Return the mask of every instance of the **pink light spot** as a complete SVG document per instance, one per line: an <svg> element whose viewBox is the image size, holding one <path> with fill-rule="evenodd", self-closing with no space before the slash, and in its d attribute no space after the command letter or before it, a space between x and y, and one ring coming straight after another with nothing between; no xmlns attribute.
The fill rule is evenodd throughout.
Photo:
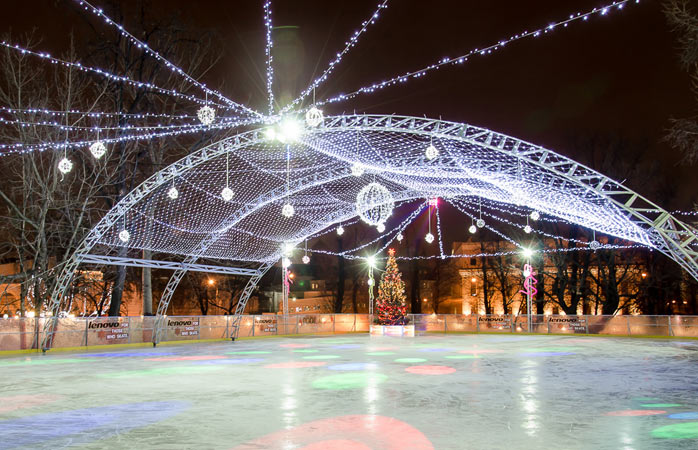
<svg viewBox="0 0 698 450"><path fill-rule="evenodd" d="M286 430L279 431L235 447L234 450L253 450L263 448L300 448L304 450L358 450L375 449L398 450L406 449L415 450L434 450L433 446L423 433L410 425L397 419L383 416L367 415L349 415L314 421Z"/></svg>
<svg viewBox="0 0 698 450"><path fill-rule="evenodd" d="M322 366L326 364L325 362L314 361L300 362L294 361L290 361L292 362L277 363L264 366L265 368L276 369L291 369L300 368L315 367Z"/></svg>
<svg viewBox="0 0 698 450"><path fill-rule="evenodd" d="M384 351L395 350L396 347L392 346L378 346L376 347L369 347L368 350L369 352L380 351Z"/></svg>
<svg viewBox="0 0 698 450"><path fill-rule="evenodd" d="M53 402L63 398L63 396L57 395L45 395L36 394L32 395L20 395L4 397L0 397L0 413L4 413L21 409L29 408L40 405Z"/></svg>
<svg viewBox="0 0 698 450"><path fill-rule="evenodd" d="M351 440L329 440L317 442L303 447L299 450L372 450L370 447L362 443Z"/></svg>
<svg viewBox="0 0 698 450"><path fill-rule="evenodd" d="M618 411L607 412L603 415L607 416L644 416L664 414L667 412L663 410L622 410Z"/></svg>
<svg viewBox="0 0 698 450"><path fill-rule="evenodd" d="M475 354L475 355L479 354L483 354L502 353L503 351L504 350L486 349L474 349L472 350L463 350L459 351L459 353L466 354Z"/></svg>
<svg viewBox="0 0 698 450"><path fill-rule="evenodd" d="M406 368L405 371L415 374L426 375L443 375L452 373L456 372L456 369L452 367L435 365L423 365L419 366L411 366Z"/></svg>
<svg viewBox="0 0 698 450"><path fill-rule="evenodd" d="M161 362L166 361L196 361L209 360L224 359L227 357L216 355L210 356L192 356L170 357L148 358L144 361L157 361Z"/></svg>
<svg viewBox="0 0 698 450"><path fill-rule="evenodd" d="M306 348L311 346L308 344L300 344L290 343L288 344L281 344L280 347L285 348Z"/></svg>

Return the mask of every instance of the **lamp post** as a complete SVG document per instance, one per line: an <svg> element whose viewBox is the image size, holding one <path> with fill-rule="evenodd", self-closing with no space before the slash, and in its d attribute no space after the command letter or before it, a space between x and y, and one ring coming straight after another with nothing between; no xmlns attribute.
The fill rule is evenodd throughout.
<svg viewBox="0 0 698 450"><path fill-rule="evenodd" d="M528 332L532 333L532 297L537 291L534 285L538 282L534 277L535 273L530 263L531 258L533 254L532 250L528 248L523 248L522 254L525 259L524 270L523 268L524 284L524 290L519 291L526 295L527 303L527 310Z"/></svg>

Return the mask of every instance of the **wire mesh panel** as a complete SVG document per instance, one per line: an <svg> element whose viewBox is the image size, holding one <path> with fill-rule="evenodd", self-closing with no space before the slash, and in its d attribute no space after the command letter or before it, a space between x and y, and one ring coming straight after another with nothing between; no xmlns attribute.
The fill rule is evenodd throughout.
<svg viewBox="0 0 698 450"><path fill-rule="evenodd" d="M600 334L623 335L628 335L629 331L627 317L625 316L587 316L589 321L589 334Z"/></svg>
<svg viewBox="0 0 698 450"><path fill-rule="evenodd" d="M669 320L667 320L667 316L643 316L640 315L636 316L625 316L628 321L630 330L629 334L634 335L668 336L672 335L671 334Z"/></svg>
<svg viewBox="0 0 698 450"><path fill-rule="evenodd" d="M698 337L698 316L662 316L659 322L666 320L670 326L671 336L690 337Z"/></svg>
<svg viewBox="0 0 698 450"><path fill-rule="evenodd" d="M450 332L477 332L477 320L476 316L468 315L446 315L445 318L446 323L445 325L445 329Z"/></svg>

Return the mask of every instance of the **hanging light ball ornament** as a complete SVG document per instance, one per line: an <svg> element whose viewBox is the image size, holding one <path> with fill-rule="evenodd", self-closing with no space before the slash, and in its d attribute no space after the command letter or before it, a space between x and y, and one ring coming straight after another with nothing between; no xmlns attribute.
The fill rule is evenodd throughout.
<svg viewBox="0 0 698 450"><path fill-rule="evenodd" d="M222 197L224 201L228 202L229 201L233 198L234 194L234 192L229 187L225 187L221 192L221 197Z"/></svg>
<svg viewBox="0 0 698 450"><path fill-rule="evenodd" d="M425 155L428 160L432 160L438 157L439 153L438 149L432 144L430 144L427 148L425 154Z"/></svg>
<svg viewBox="0 0 698 450"><path fill-rule="evenodd" d="M365 171L364 167L358 164L354 164L353 166L352 164L351 171L353 176L359 177L363 175Z"/></svg>
<svg viewBox="0 0 698 450"><path fill-rule="evenodd" d="M425 237L425 241L428 243L432 243L434 240L434 235L431 233L427 233L427 235Z"/></svg>
<svg viewBox="0 0 698 450"><path fill-rule="evenodd" d="M213 123L215 119L216 114L215 110L207 105L205 105L198 110L197 113L198 118L202 124L207 126Z"/></svg>
<svg viewBox="0 0 698 450"><path fill-rule="evenodd" d="M356 205L357 213L363 221L372 226L376 226L385 222L392 213L394 202L392 195L384 186L376 182L372 182L360 190L357 196Z"/></svg>
<svg viewBox="0 0 698 450"><path fill-rule="evenodd" d="M285 257L282 260L282 264L283 268L287 268L291 266L291 261L289 258Z"/></svg>
<svg viewBox="0 0 698 450"><path fill-rule="evenodd" d="M595 251L601 248L601 243L598 241L594 240L589 243L589 247L590 249Z"/></svg>
<svg viewBox="0 0 698 450"><path fill-rule="evenodd" d="M73 164L66 156L59 161L58 165L58 169L62 174L66 174L72 170Z"/></svg>
<svg viewBox="0 0 698 450"><path fill-rule="evenodd" d="M376 228L379 233L383 233L384 232L386 228L384 224L383 223L379 223Z"/></svg>
<svg viewBox="0 0 698 450"><path fill-rule="evenodd" d="M402 233L400 232L399 232L396 237L396 239L400 242L402 241L404 237Z"/></svg>
<svg viewBox="0 0 698 450"><path fill-rule="evenodd" d="M524 228L524 232L528 234L531 233L532 229L530 225L526 225Z"/></svg>
<svg viewBox="0 0 698 450"><path fill-rule="evenodd" d="M531 211L530 218L533 220L539 220L540 216L539 212L537 211L533 211L532 213Z"/></svg>
<svg viewBox="0 0 698 450"><path fill-rule="evenodd" d="M302 258L302 262L305 264L308 264L310 261L310 257L306 255L305 254Z"/></svg>
<svg viewBox="0 0 698 450"><path fill-rule="evenodd" d="M344 234L344 228L340 225L336 230L338 235L340 236Z"/></svg>
<svg viewBox="0 0 698 450"><path fill-rule="evenodd" d="M173 186L168 190L167 194L170 199L174 200L178 198L179 194L177 188L174 186Z"/></svg>
<svg viewBox="0 0 698 450"><path fill-rule="evenodd" d="M282 215L287 218L289 218L293 216L295 211L293 206L290 204L285 204L282 208Z"/></svg>
<svg viewBox="0 0 698 450"><path fill-rule="evenodd" d="M367 282L368 286L373 286L374 284L374 280L371 278L369 278Z"/></svg>
<svg viewBox="0 0 698 450"><path fill-rule="evenodd" d="M323 112L319 109L314 106L306 112L305 116L306 124L311 127L317 127L323 122L324 118Z"/></svg>
<svg viewBox="0 0 698 450"><path fill-rule="evenodd" d="M105 154L107 150L105 145L101 142L100 141L93 143L89 148L89 149L94 158L99 159Z"/></svg>
<svg viewBox="0 0 698 450"><path fill-rule="evenodd" d="M479 228L483 228L485 225L485 221L482 219L478 219L476 222L477 227Z"/></svg>
<svg viewBox="0 0 698 450"><path fill-rule="evenodd" d="M125 243L129 241L130 237L130 233L125 229L121 231L118 236L121 241Z"/></svg>
<svg viewBox="0 0 698 450"><path fill-rule="evenodd" d="M477 228L474 224L469 227L469 231L471 234L475 234L477 230Z"/></svg>

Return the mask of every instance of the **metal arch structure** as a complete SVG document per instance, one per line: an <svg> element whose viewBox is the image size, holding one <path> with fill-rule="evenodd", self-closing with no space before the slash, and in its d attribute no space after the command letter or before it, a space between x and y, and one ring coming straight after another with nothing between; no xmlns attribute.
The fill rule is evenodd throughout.
<svg viewBox="0 0 698 450"><path fill-rule="evenodd" d="M269 244L279 241L298 242L329 226L356 216L355 208L347 201L339 202L336 211L322 212L320 220L299 222L292 228L278 230L277 236L258 238L254 233L256 229L239 227L253 216L268 212L269 207L314 190L325 194L351 178L351 165L358 164L390 186L397 201L436 195L457 196L473 195L518 204L609 234L627 226L628 235L615 235L653 247L671 258L698 280L698 244L696 230L630 189L593 170L550 150L486 129L465 124L422 118L387 115L328 116L318 128L308 128L292 150L317 165L298 169L299 176L284 183L277 159L274 166L269 165L270 155L291 153L291 144L269 144L263 129L256 129L209 145L185 157L150 177L120 201L90 232L66 264L51 297L50 306L54 319L46 322L42 348L49 348L61 303L77 267L95 257L92 251L98 246L143 249L145 244L120 243L114 239L119 225L140 214L144 203L178 179L198 181L220 177L219 158L225 158L227 179L227 162L233 154L245 165L246 173L260 176L261 188L249 189L249 195L235 207L224 211L211 223L189 228L157 218L162 230L199 239L197 243L179 251L165 245L151 250L184 256L185 260L176 267L158 307L158 319L161 326L172 295L183 276L201 257L248 261L258 263L241 297L235 314L241 314L259 279L280 256L280 249ZM546 198L547 203L520 194L528 187L530 192L575 192L567 196L577 205L588 206L603 205L613 217L576 216L571 210L557 210L549 205L559 197ZM245 235L250 237L237 250L258 242L267 246L253 257L245 258L239 253L223 254L234 233L238 243ZM437 143L443 153L434 163L425 159L422 144ZM213 201L211 193L195 186L206 201ZM619 224L616 229L602 229L606 220ZM402 151L390 153L396 142ZM313 205L305 205L305 210L311 211ZM147 211L159 210L151 205Z"/></svg>

